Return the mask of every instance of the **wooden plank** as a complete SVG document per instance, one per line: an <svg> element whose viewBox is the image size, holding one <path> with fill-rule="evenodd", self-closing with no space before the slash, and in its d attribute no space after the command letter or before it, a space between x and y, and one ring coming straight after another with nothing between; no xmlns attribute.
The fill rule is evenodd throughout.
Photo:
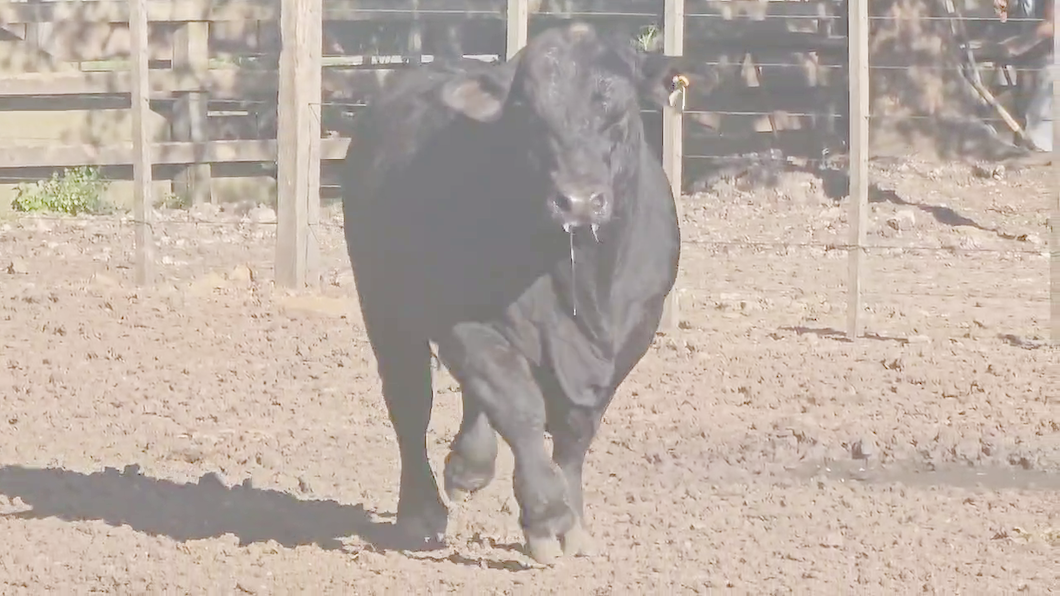
<svg viewBox="0 0 1060 596"><path fill-rule="evenodd" d="M176 94L195 91L202 91L217 99L248 99L248 95L255 96L275 94L278 88L278 71L269 70L225 68L196 73L182 73L164 69L151 70L150 91L153 99L171 98ZM122 94L129 93L132 87L131 73L126 71L85 72L75 71L54 73L26 73L0 77L0 97L25 97ZM359 79L373 79L378 77L377 70L353 71L333 70L324 84L334 90L342 89Z"/></svg>
<svg viewBox="0 0 1060 596"><path fill-rule="evenodd" d="M405 0L391 3L386 0L378 0L361 6L351 6L329 5L324 11L326 20L330 22L341 21L394 21L411 19L413 13L432 18L441 17L456 17L462 20L471 19L498 19L503 16L495 1L485 0L466 0L459 4L454 4L451 0L443 2L422 2L420 7L415 8L410 5L414 0Z"/></svg>
<svg viewBox="0 0 1060 596"><path fill-rule="evenodd" d="M683 148L683 117L681 111L682 105L665 107L663 111L663 167L670 181L678 212L678 220L682 220L682 170ZM684 9L684 0L665 0L663 20L664 24L663 38L664 54L671 56L682 56L684 52L684 28L685 24ZM675 286L667 296L664 308L663 328L672 332L678 329L680 321L680 310L678 302L679 288Z"/></svg>
<svg viewBox="0 0 1060 596"><path fill-rule="evenodd" d="M302 115L306 120L303 132L308 146L308 166L304 168L307 179L307 187L305 191L305 220L304 283L318 291L321 289L322 275L319 239L320 222L322 153L322 118L323 102L322 98L323 54L323 0L306 0L311 5L310 18L305 45L308 52L309 63L301 78L305 86L306 101Z"/></svg>
<svg viewBox="0 0 1060 596"><path fill-rule="evenodd" d="M24 25L25 29L22 38L25 44L27 50L34 52L41 52L45 51L41 44L42 38L41 24L37 23L28 23Z"/></svg>
<svg viewBox="0 0 1060 596"><path fill-rule="evenodd" d="M131 53L130 31L125 24L88 22L75 24L68 22L29 24L25 26L37 25L48 28L48 34L41 39L41 49L56 61L77 62L110 61L118 62L126 60ZM173 24L153 22L149 24L149 34L150 60L168 60L172 58Z"/></svg>
<svg viewBox="0 0 1060 596"><path fill-rule="evenodd" d="M422 0L413 0L413 5L412 22L410 24L407 41L406 56L411 66L418 66L422 64L423 48L423 37L422 20L418 12L419 5Z"/></svg>
<svg viewBox="0 0 1060 596"><path fill-rule="evenodd" d="M506 27L507 32L506 43L506 58L509 60L526 45L528 38L528 31L529 9L528 0L508 0L507 4Z"/></svg>
<svg viewBox="0 0 1060 596"><path fill-rule="evenodd" d="M189 22L183 24L176 32L173 51L173 71L177 74L190 74L203 80L209 71L208 54L209 22ZM177 141L200 143L207 141L208 95L205 91L196 90L178 93L172 125L172 138ZM173 193L189 204L212 202L211 181L211 167L209 163L198 162L178 173L173 182Z"/></svg>
<svg viewBox="0 0 1060 596"><path fill-rule="evenodd" d="M321 18L322 0L282 0L281 27L280 81L278 115L278 221L276 247L276 281L281 287L302 288L310 281L309 266L316 259L309 254L316 251L311 228L319 208L320 140L319 108L321 101Z"/></svg>
<svg viewBox="0 0 1060 596"><path fill-rule="evenodd" d="M695 18L718 19L729 15L752 14L768 14L772 16L814 16L818 14L816 7L819 4L832 5L836 4L835 0L808 0L804 1L776 0L725 0L718 3L696 2L696 11L684 15L689 19ZM658 18L658 12L652 12L653 3L642 0L579 0L575 2L553 2L549 3L535 2L530 13L537 15L555 15L567 18L582 18L603 13L616 14L631 17L645 17ZM709 4L714 4L720 8L714 11Z"/></svg>
<svg viewBox="0 0 1060 596"><path fill-rule="evenodd" d="M170 99L181 92L202 91L215 100L260 100L277 98L278 70L223 68L197 74L191 73L183 74L166 69L151 70L150 90L152 99ZM125 94L131 91L131 74L126 71L86 72L75 71L52 73L25 73L8 76L0 75L0 97L34 97ZM363 100L374 91L387 76L404 68L400 66L376 68L325 68L322 74L322 91L329 100L351 99ZM432 56L426 56L424 62L434 61Z"/></svg>
<svg viewBox="0 0 1060 596"><path fill-rule="evenodd" d="M44 167L111 166L130 165L135 160L132 144L126 143L100 147L86 144L68 145L0 145L0 170L9 169ZM150 157L153 164L160 165L192 164L198 161L210 163L238 163L275 162L277 158L277 142L271 140L236 140L212 141L204 143L176 142L158 143L151 145ZM349 142L347 138L321 139L322 158L329 160L343 160Z"/></svg>
<svg viewBox="0 0 1060 596"><path fill-rule="evenodd" d="M147 120L149 110L148 29L148 19L145 0L131 0L129 27L131 33L132 61L132 91L131 96L134 193L135 245L135 260L134 275L135 283L142 286L150 283L153 271L153 236L151 227L153 210L152 185L152 164L150 158L150 141Z"/></svg>
<svg viewBox="0 0 1060 596"><path fill-rule="evenodd" d="M132 88L132 73L128 71L116 71L94 72L73 71L52 73L24 73L0 77L0 97L21 97L120 94L130 93ZM181 75L167 70L153 70L149 82L149 90L152 98L168 97L175 93L202 89L211 90L222 87L227 90L260 79L261 75L243 70L226 69L210 71L202 76Z"/></svg>
<svg viewBox="0 0 1060 596"><path fill-rule="evenodd" d="M176 22L205 21L218 22L273 21L280 19L281 5L274 0L145 0L149 20L153 22ZM13 24L49 22L88 23L124 23L128 21L130 10L128 2L120 0L62 0L54 2L13 3L8 1L0 5L0 23ZM329 2L327 9L321 12L327 20L347 20L368 21L392 18L407 19L413 11L413 0L359 0L355 2ZM451 0L419 0L420 6L415 10L425 15L449 15L467 17L500 17L500 12L494 0L462 0L458 3Z"/></svg>
<svg viewBox="0 0 1060 596"><path fill-rule="evenodd" d="M1050 268L1051 274L1050 289L1052 340L1054 344L1060 346L1060 158L1060 98L1060 35L1056 34L1060 31L1057 7L1054 4L1053 17L1053 67L1052 71L1053 83L1052 114L1053 133L1052 162L1054 184L1050 229Z"/></svg>
<svg viewBox="0 0 1060 596"><path fill-rule="evenodd" d="M850 234L848 296L848 338L856 341L862 332L862 274L861 265L868 221L869 117L869 23L867 2L851 2L850 6L849 25L849 47L850 163L850 185L849 189L850 211Z"/></svg>
<svg viewBox="0 0 1060 596"><path fill-rule="evenodd" d="M331 0L323 11L324 19L330 21L363 21L387 19L406 19L416 9L421 15L498 18L502 15L495 0L357 0ZM149 21L166 22L209 21L218 22L275 21L279 19L279 4L273 0L147 0ZM121 0L98 0L78 1L67 0L54 2L0 4L0 22L12 24L50 22L91 23L126 23L129 15L128 3ZM557 3L534 2L529 11L535 14L561 16L567 18L583 18L601 14L609 14L630 17L657 17L643 0L583 0L566 8L551 8ZM731 6L745 5L744 10L698 11L687 16L699 19L723 19L726 12L755 14L763 12L775 16L812 16L817 14L817 4L835 4L831 2L788 2L777 0L762 2L758 0L730 1Z"/></svg>
<svg viewBox="0 0 1060 596"><path fill-rule="evenodd" d="M6 3L0 6L0 22L15 23L65 22L72 25L82 23L129 23L132 3L120 0L65 0L54 2ZM155 22L275 20L277 10L265 0L220 1L208 0L145 0L144 5L148 20Z"/></svg>

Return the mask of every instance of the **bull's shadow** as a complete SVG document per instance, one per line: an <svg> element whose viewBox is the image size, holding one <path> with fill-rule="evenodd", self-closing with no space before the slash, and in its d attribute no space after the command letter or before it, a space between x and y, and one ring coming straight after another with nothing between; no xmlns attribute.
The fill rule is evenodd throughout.
<svg viewBox="0 0 1060 596"><path fill-rule="evenodd" d="M895 205L916 208L930 215L941 224L952 227L969 227L984 231L996 233L1001 237L1008 239L1007 235L992 227L987 227L947 206L934 205L905 199L892 189L882 188L875 184L869 184L869 203L876 203L888 202ZM847 172L831 169L821 169L816 171L822 182L826 196L836 201L848 198L850 178Z"/></svg>
<svg viewBox="0 0 1060 596"><path fill-rule="evenodd" d="M374 521L370 512L360 505L346 505L330 500L303 500L279 491L253 487L247 483L228 488L213 474L205 475L195 483L182 484L141 475L134 464L122 472L113 469L87 474L62 469L7 466L0 468L0 494L13 499L18 497L33 509L5 515L27 519L57 518L67 521L101 520L112 526L127 525L139 532L183 541L219 537L229 533L237 537L241 545L272 540L288 548L313 544L325 549L343 549L342 538L357 535L374 548L382 550L406 549L391 523Z"/></svg>
<svg viewBox="0 0 1060 596"><path fill-rule="evenodd" d="M301 545L316 544L325 549L342 549L341 537L357 535L377 548L401 548L391 523L375 522L362 506L343 505L333 501L304 501L283 492L244 485L227 487L209 473L195 483L182 484L141 475L130 465L123 473L113 469L87 474L61 469L6 466L0 469L0 493L12 499L18 497L33 509L6 516L33 519L53 517L67 521L101 520L112 526L127 525L140 532L168 537L181 541L218 537L230 532L239 539L241 545L272 540L290 548Z"/></svg>
<svg viewBox="0 0 1060 596"><path fill-rule="evenodd" d="M13 518L32 519L56 518L70 522L99 520L113 526L127 525L134 530L150 535L165 536L181 542L232 535L238 538L240 546L272 540L287 548L314 544L325 550L347 550L341 539L355 535L365 541L370 549L381 551L396 550L409 554L419 550L399 533L392 522L375 521L372 517L388 517L370 512L360 505L345 505L332 500L303 500L284 492L253 487L249 483L228 487L213 473L206 474L196 482L183 484L142 475L134 463L121 472L112 468L89 474L54 468L30 468L16 465L0 467L0 494L11 499L18 497L33 509L0 515ZM476 568L483 567L512 571L523 571L533 568L519 561L480 560L453 553L443 558L447 561ZM492 544L496 549L521 553L520 544Z"/></svg>

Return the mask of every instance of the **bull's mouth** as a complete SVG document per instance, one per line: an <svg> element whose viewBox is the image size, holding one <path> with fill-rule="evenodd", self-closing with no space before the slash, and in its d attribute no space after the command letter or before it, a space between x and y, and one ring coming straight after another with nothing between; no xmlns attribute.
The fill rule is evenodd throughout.
<svg viewBox="0 0 1060 596"><path fill-rule="evenodd" d="M599 233L601 226L607 222L610 218L606 210L596 211L590 213L574 215L568 210L564 210L554 201L550 201L549 208L553 221L560 226L565 233L572 235L581 230L589 231L597 242L599 239Z"/></svg>
<svg viewBox="0 0 1060 596"><path fill-rule="evenodd" d="M592 223L587 225L577 226L565 221L562 225L564 232L572 236L576 230L588 227L596 243L600 241L599 234L600 224Z"/></svg>

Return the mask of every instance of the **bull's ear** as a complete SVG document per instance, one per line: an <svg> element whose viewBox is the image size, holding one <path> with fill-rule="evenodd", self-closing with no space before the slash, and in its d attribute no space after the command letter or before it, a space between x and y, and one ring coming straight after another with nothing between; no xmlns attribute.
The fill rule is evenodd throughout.
<svg viewBox="0 0 1060 596"><path fill-rule="evenodd" d="M654 107L660 109L669 104L669 97L674 88L674 78L684 73L682 67L686 61L681 58L674 57L655 52L638 54L637 75L637 85L640 97Z"/></svg>
<svg viewBox="0 0 1060 596"><path fill-rule="evenodd" d="M450 108L472 119L483 122L491 122L496 120L500 117L510 89L511 78L496 77L480 73L478 74L462 76L446 83L441 89L440 96L443 103Z"/></svg>

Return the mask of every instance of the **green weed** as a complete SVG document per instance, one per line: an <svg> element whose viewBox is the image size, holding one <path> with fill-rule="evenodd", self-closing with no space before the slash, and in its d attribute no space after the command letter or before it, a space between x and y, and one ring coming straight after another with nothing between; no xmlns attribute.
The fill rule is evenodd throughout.
<svg viewBox="0 0 1060 596"><path fill-rule="evenodd" d="M99 213L106 210L103 194L110 182L100 178L98 168L82 166L63 170L62 174L55 172L50 179L29 183L22 183L17 186L15 197L12 202L12 208L17 211L28 212L57 212L75 215L82 213Z"/></svg>

